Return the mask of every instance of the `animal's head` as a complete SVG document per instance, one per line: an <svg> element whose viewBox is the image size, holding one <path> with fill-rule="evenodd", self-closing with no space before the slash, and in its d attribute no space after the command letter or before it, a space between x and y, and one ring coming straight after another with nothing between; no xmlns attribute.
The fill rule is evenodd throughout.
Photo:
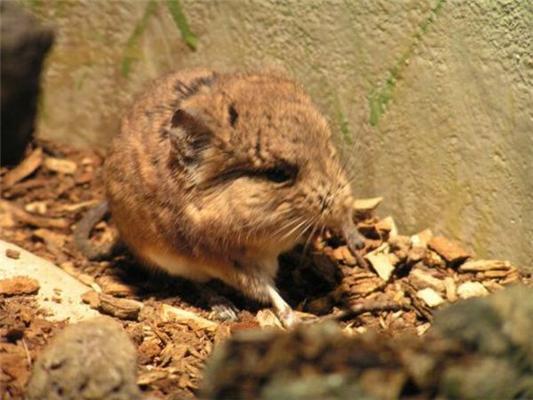
<svg viewBox="0 0 533 400"><path fill-rule="evenodd" d="M326 121L300 86L285 78L269 74L230 74L216 75L200 84L191 95L184 99L171 117L169 132L171 147L170 167L186 172L188 200L185 211L195 228L209 232L218 232L216 236L225 238L227 246L252 246L264 251L287 250L311 234L326 226L343 232L353 247L359 247L359 236L351 218L352 193L348 179L331 140L331 133Z"/></svg>

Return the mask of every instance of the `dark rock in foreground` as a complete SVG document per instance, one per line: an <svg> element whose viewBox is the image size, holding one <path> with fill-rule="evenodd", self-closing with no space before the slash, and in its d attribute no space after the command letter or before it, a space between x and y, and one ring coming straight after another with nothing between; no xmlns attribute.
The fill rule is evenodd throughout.
<svg viewBox="0 0 533 400"><path fill-rule="evenodd" d="M387 399L410 398L500 399L533 398L533 290L523 287L515 287L486 298L468 300L448 308L437 314L435 327L425 338L409 337L393 339L371 334L348 338L334 323L311 326L300 326L293 332L248 331L236 336L215 352L206 371L203 392L205 399Z"/></svg>

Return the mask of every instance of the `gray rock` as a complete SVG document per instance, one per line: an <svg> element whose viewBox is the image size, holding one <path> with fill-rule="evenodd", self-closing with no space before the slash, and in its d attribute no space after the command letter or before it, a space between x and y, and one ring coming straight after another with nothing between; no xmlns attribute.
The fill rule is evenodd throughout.
<svg viewBox="0 0 533 400"><path fill-rule="evenodd" d="M58 334L41 354L34 365L27 389L27 400L81 399L101 400L135 400L141 398L140 390L136 384L136 350L134 346L120 324L108 317L98 317L93 319L68 326L65 330Z"/></svg>
<svg viewBox="0 0 533 400"><path fill-rule="evenodd" d="M436 314L435 327L445 339L458 343L470 353L470 359L466 362L451 364L444 370L440 385L440 392L445 398L475 399L479 398L492 399L533 398L533 289L521 285L498 292L490 297L473 299L459 303Z"/></svg>
<svg viewBox="0 0 533 400"><path fill-rule="evenodd" d="M459 302L439 312L435 318L434 329L423 338L414 336L393 338L371 334L349 337L343 335L338 327L331 323L311 326L299 326L290 332L246 331L235 335L215 350L207 365L202 391L206 399L283 399L287 400L306 399L397 399L401 398L484 399L533 399L533 288L513 287L487 297Z"/></svg>
<svg viewBox="0 0 533 400"><path fill-rule="evenodd" d="M48 28L44 27L33 17L29 15L20 8L15 1L1 1L0 5L1 25L1 39L0 51L2 63L1 74L1 117L2 137L1 150L1 165L8 165L17 163L21 158L33 132L39 89L39 82L43 60L53 41L53 32Z"/></svg>

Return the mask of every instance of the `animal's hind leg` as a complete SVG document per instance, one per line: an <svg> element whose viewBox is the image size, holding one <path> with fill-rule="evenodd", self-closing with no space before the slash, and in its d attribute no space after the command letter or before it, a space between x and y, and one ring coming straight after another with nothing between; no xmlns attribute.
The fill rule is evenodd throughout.
<svg viewBox="0 0 533 400"><path fill-rule="evenodd" d="M196 290L205 301L212 312L215 319L222 321L236 321L239 319L237 314L238 310L232 302L224 296L220 294L209 286L207 282L205 283L193 282Z"/></svg>

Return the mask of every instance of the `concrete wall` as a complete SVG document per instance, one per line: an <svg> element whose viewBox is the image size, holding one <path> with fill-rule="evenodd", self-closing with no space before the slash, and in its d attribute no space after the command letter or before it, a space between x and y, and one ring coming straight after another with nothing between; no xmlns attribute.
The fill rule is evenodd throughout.
<svg viewBox="0 0 533 400"><path fill-rule="evenodd" d="M357 196L385 196L384 211L394 216L403 232L413 232L427 227L467 242L479 256L508 258L522 266L533 266L533 88L533 5L530 1L358 0L218 0L122 1L91 0L58 1L24 0L33 13L58 26L58 40L47 66L38 135L81 145L106 146L117 129L120 115L146 81L172 69L200 66L228 69L263 66L284 68L306 86L329 119L351 161ZM194 37L186 45L179 28L184 29L179 6L198 42L193 52Z"/></svg>

